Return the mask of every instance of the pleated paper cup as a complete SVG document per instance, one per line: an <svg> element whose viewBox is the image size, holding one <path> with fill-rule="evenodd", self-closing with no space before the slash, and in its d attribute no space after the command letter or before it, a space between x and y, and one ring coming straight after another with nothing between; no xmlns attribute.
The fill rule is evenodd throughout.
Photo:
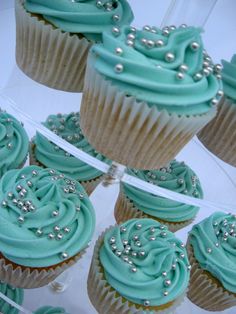
<svg viewBox="0 0 236 314"><path fill-rule="evenodd" d="M189 289L187 295L191 302L204 309L210 311L222 311L231 307L236 306L236 294L230 292L225 289L220 282L207 271L206 271L201 268L194 255L193 249L189 242L187 244L187 248L189 260L192 267L191 270L190 282Z"/></svg>
<svg viewBox="0 0 236 314"><path fill-rule="evenodd" d="M175 232L183 228L192 223L193 220L189 220L182 222L171 222L160 219L157 217L149 215L145 213L141 210L139 210L129 198L125 196L121 187L121 192L120 192L115 206L114 215L117 223L119 224L124 222L130 219L139 218L137 219L144 218L148 218L156 220L162 224L166 225L170 231Z"/></svg>
<svg viewBox="0 0 236 314"><path fill-rule="evenodd" d="M159 111L156 106L150 106L146 103L137 101L135 97L130 97L114 86L94 69L91 54L88 60L84 88L80 114L81 118L80 123L82 131L92 146L98 151L110 159L118 162L132 168L147 169L157 169L164 166L173 159L186 143L207 123L215 116L216 109L212 108L207 114L193 116L170 114L165 110Z"/></svg>
<svg viewBox="0 0 236 314"><path fill-rule="evenodd" d="M87 284L88 295L91 302L99 314L105 314L150 314L166 314L175 313L177 307L184 301L185 293L180 296L174 301L160 306L152 307L144 307L141 305L135 304L129 301L123 297L109 285L105 278L103 269L99 259L99 250L103 243L104 234L113 227L111 227L104 232L98 239L95 245L94 252L91 263Z"/></svg>
<svg viewBox="0 0 236 314"><path fill-rule="evenodd" d="M90 195L103 180L105 176L104 175L100 175L100 176L94 179L83 181L78 180L80 179L76 179L84 188L88 196ZM37 160L34 152L35 150L35 144L32 142L31 141L30 148L30 165L34 165L39 166L44 168L48 168L46 166L41 163Z"/></svg>
<svg viewBox="0 0 236 314"><path fill-rule="evenodd" d="M44 286L56 279L60 274L73 265L81 258L86 251L86 249L78 253L78 254L66 261L51 267L39 268L34 268L17 265L4 258L3 254L0 257L0 280L9 284L15 287L20 288L28 289L37 288Z"/></svg>
<svg viewBox="0 0 236 314"><path fill-rule="evenodd" d="M223 97L220 102L218 108L218 113L216 117L208 124L204 127L198 135L199 140L203 143L205 147L218 157L227 163L231 165L236 167L236 103L232 100L226 97Z"/></svg>
<svg viewBox="0 0 236 314"><path fill-rule="evenodd" d="M81 92L83 89L84 77L86 66L88 51L92 44L82 35L71 34L67 32L63 32L44 20L42 16L27 12L23 5L25 0L15 0L16 34L16 62L20 69L28 76L34 80L46 86L60 90L72 92Z"/></svg>

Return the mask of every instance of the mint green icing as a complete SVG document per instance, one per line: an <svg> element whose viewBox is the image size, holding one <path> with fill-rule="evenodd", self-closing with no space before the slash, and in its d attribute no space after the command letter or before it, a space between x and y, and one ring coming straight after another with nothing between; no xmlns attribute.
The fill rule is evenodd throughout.
<svg viewBox="0 0 236 314"><path fill-rule="evenodd" d="M100 260L103 267L106 280L119 294L128 300L138 304L144 304L144 300L148 300L151 306L162 305L174 300L184 293L188 285L189 279L189 272L188 268L189 264L186 251L180 240L176 238L174 234L158 222L151 219L133 219L126 222L120 226L116 226L107 232L104 237L104 242L100 250ZM165 285L165 280L171 281L169 286ZM136 267L136 272L132 272L132 267ZM143 251L145 252L144 257L139 254ZM168 296L163 296L166 290ZM136 257L132 256L136 252ZM130 260L133 264L128 264ZM166 276L162 273L166 271ZM140 223L141 228L137 227ZM118 256L120 252L123 254Z"/></svg>
<svg viewBox="0 0 236 314"><path fill-rule="evenodd" d="M29 143L28 137L26 132L19 121L11 115L3 111L0 111L0 176L10 169L17 168L23 164L26 158L28 153Z"/></svg>
<svg viewBox="0 0 236 314"><path fill-rule="evenodd" d="M133 20L133 14L131 8L126 0L118 0L106 1L102 0L103 6L101 7L96 6L97 0L78 0L73 2L72 0L26 0L25 5L26 10L32 13L41 14L48 21L57 27L64 31L72 33L82 33L84 36L93 41L101 41L102 37L101 35L104 30L107 30L113 26L128 24ZM114 16L118 15L118 20L114 20ZM110 8L108 8L110 3Z"/></svg>
<svg viewBox="0 0 236 314"><path fill-rule="evenodd" d="M53 168L79 181L85 181L94 179L102 175L102 172L94 168L71 155L70 155L51 142L45 137L38 132L33 142L35 145L34 153L37 160L46 167ZM49 116L44 124L46 127L55 132L61 137L85 152L101 161L110 163L110 161L94 150L82 133L80 126L80 118L79 113L72 113L61 115L61 114Z"/></svg>
<svg viewBox="0 0 236 314"><path fill-rule="evenodd" d="M19 288L15 288L5 283L1 282L0 283L0 292L13 301L19 305L22 305L24 297L24 290ZM19 312L18 310L12 307L12 306L2 299L1 300L1 295L0 298L0 312L6 314L18 314Z"/></svg>
<svg viewBox="0 0 236 314"><path fill-rule="evenodd" d="M170 32L170 36L164 36L160 30L156 28L154 29L156 33L150 31L138 30L134 33L129 26L121 27L120 36L116 36L110 31L103 33L103 43L95 45L91 48L93 53L90 57L90 61L95 67L97 71L111 81L114 85L129 95L134 96L140 101L146 101L150 106L154 105L161 109L165 109L171 112L191 114L200 114L208 112L212 108L211 101L215 96L219 88L219 82L213 74L204 77L199 81L195 81L193 77L196 73L202 72L203 68L203 61L207 56L203 50L203 44L200 34L202 30L192 27L182 28L178 28ZM140 41L144 38L155 42L162 39L165 44L161 47L149 48ZM179 67L184 64L188 65L188 69L182 80L177 79L176 75L180 72ZM173 62L166 62L165 57L168 52L175 54L175 58ZM127 39L130 34L135 36L133 48L127 44ZM117 73L114 69L117 64L123 64L123 73ZM190 46L194 41L200 45L197 51L192 51ZM116 48L122 48L123 53L117 55Z"/></svg>
<svg viewBox="0 0 236 314"><path fill-rule="evenodd" d="M36 311L32 313L34 314L69 314L65 309L60 307L45 306L40 308Z"/></svg>
<svg viewBox="0 0 236 314"><path fill-rule="evenodd" d="M166 189L179 193L198 198L203 198L203 192L198 178L193 170L183 162L179 162L175 160L170 162L168 167L161 168L160 170L142 170L128 169L128 174L132 175L140 179ZM125 195L138 209L151 216L170 222L179 222L189 220L195 217L199 209L198 207L189 205L158 196L152 194L139 189L128 184L123 184L123 190Z"/></svg>
<svg viewBox="0 0 236 314"><path fill-rule="evenodd" d="M210 273L220 281L224 288L236 294L236 227L236 215L227 214L222 212L215 212L215 213L194 226L189 234L190 243L193 247L194 255L196 259L202 268ZM211 251L209 254L209 248Z"/></svg>
<svg viewBox="0 0 236 314"><path fill-rule="evenodd" d="M226 61L227 60L222 60L223 67L222 74L223 88L225 95L234 100L236 100L236 53L232 58L230 62Z"/></svg>
<svg viewBox="0 0 236 314"><path fill-rule="evenodd" d="M12 170L7 172L2 178L0 182L0 233L1 253L9 260L19 265L34 267L45 267L57 264L75 255L85 248L91 239L94 230L95 222L95 214L91 203L83 187L77 182L52 169L44 169L34 166L29 166L19 170ZM20 224L19 217L24 217L24 222ZM68 253L63 258L61 253ZM49 239L49 235L53 235L53 239ZM60 230L55 229L56 225Z"/></svg>

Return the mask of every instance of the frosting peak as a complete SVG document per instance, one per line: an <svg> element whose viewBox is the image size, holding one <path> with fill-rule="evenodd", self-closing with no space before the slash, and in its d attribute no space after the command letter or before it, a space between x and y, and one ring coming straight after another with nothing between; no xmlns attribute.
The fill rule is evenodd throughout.
<svg viewBox="0 0 236 314"><path fill-rule="evenodd" d="M206 270L219 280L224 287L231 292L236 293L236 280L235 282L236 274L236 215L226 214L222 212L216 212L198 224L195 225L189 234L190 243L193 247L194 255L202 268Z"/></svg>
<svg viewBox="0 0 236 314"><path fill-rule="evenodd" d="M223 86L225 95L233 99L234 100L236 100L236 53L232 58L230 62L223 60L222 61L223 68L222 73Z"/></svg>
<svg viewBox="0 0 236 314"><path fill-rule="evenodd" d="M158 170L142 170L128 169L128 173L141 179L167 189L198 198L203 198L203 192L199 180L194 171L183 162L179 162L174 160L170 162L169 167L165 167ZM199 209L198 207L181 203L146 192L127 184L123 184L125 194L134 204L139 209L151 216L159 218L166 221L175 222L179 222L192 219L197 213Z"/></svg>
<svg viewBox="0 0 236 314"><path fill-rule="evenodd" d="M183 294L188 285L189 277L189 263L184 245L163 225L151 219L132 219L119 226L110 229L104 236L104 243L101 248L100 253L100 260L103 267L106 279L111 286L123 297L137 304L155 306L168 303L174 300Z"/></svg>
<svg viewBox="0 0 236 314"><path fill-rule="evenodd" d="M94 41L101 41L101 35L104 30L107 30L113 26L128 24L133 20L133 14L131 8L126 0L108 0L110 1L84 0L75 1L69 0L58 0L54 1L42 0L26 0L25 7L29 12L43 15L45 19L57 27L64 31L72 33L79 33Z"/></svg>
<svg viewBox="0 0 236 314"><path fill-rule="evenodd" d="M44 169L34 166L30 166L19 170L12 170L7 172L0 181L0 232L1 253L9 260L19 265L31 267L48 267L62 262L72 257L84 249L88 244L91 239L94 230L95 222L95 216L93 208L86 193L81 185L77 182L52 169Z"/></svg>
<svg viewBox="0 0 236 314"><path fill-rule="evenodd" d="M92 46L92 51L94 52L93 61L98 72L102 74L122 90L142 101L146 102L150 105L155 105L161 109L167 109L172 112L199 114L207 112L211 109L211 99L216 96L219 86L219 82L213 74L214 66L210 58L204 50L200 34L201 30L193 27L181 28L166 28L163 30L147 26L142 30L137 30L129 26L125 26L120 29L114 27L112 31L103 33L103 43Z"/></svg>

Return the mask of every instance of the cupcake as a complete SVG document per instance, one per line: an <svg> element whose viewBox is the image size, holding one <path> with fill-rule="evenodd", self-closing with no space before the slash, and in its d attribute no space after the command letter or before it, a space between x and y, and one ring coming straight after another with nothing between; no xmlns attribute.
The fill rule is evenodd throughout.
<svg viewBox="0 0 236 314"><path fill-rule="evenodd" d="M90 300L98 313L128 314L155 313L168 313L174 310L183 299L189 282L190 268L184 244L174 236L175 235L158 222L151 219L132 219L119 226L115 226L108 229L100 236L96 243L88 277L88 293Z"/></svg>
<svg viewBox="0 0 236 314"><path fill-rule="evenodd" d="M222 98L219 104L219 108L217 116L208 124L206 126L198 135L199 140L203 143L205 147L218 157L231 165L236 167L236 55L234 55L231 60L231 63L224 60L222 61L223 67L222 76L224 96ZM221 96L223 93L221 90L220 92Z"/></svg>
<svg viewBox="0 0 236 314"><path fill-rule="evenodd" d="M198 212L199 208L195 206L189 205L155 195L139 189L128 184L123 184L122 182L119 196L115 208L115 213L114 213L117 223L120 223L132 218L151 218L157 220L163 224L167 225L170 231L174 232L182 228L191 223ZM203 198L203 192L198 178L192 169L183 162L179 162L173 159L168 166L157 170L147 171L149 170L142 170L128 169L128 174L136 177L145 181L166 189L183 194L197 198Z"/></svg>
<svg viewBox="0 0 236 314"><path fill-rule="evenodd" d="M191 273L190 285L188 294L188 298L194 303L205 310L212 311L222 311L236 305L236 262L236 215L226 214L222 212L216 212L198 224L195 225L189 234L187 250L188 250L189 259L192 266Z"/></svg>
<svg viewBox="0 0 236 314"><path fill-rule="evenodd" d="M21 170L10 170L3 176L0 182L0 241L1 245L0 252L0 279L16 287L27 288L35 288L43 286L54 280L57 276L70 266L74 264L83 254L93 234L95 223L95 215L92 205L83 188L79 183L68 177L52 169L45 169L35 166L28 166Z"/></svg>
<svg viewBox="0 0 236 314"><path fill-rule="evenodd" d="M0 292L13 301L19 305L22 305L24 297L24 291L23 289L15 288L5 283L1 282L0 283ZM0 297L0 312L4 314L18 314L19 312L18 310L14 308Z"/></svg>
<svg viewBox="0 0 236 314"><path fill-rule="evenodd" d="M98 1L94 0L72 1L65 0L57 1L33 0L15 0L16 32L16 61L21 70L32 79L46 86L61 90L73 92L81 92L83 88L84 76L86 65L88 51L92 44L96 42L100 42L102 38L102 32L114 26L116 27L123 24L127 24L133 20L133 13L127 1L123 0Z"/></svg>
<svg viewBox="0 0 236 314"><path fill-rule="evenodd" d="M32 313L35 314L69 314L65 309L60 307L45 306L40 308L34 312Z"/></svg>
<svg viewBox="0 0 236 314"><path fill-rule="evenodd" d="M33 164L45 167L53 168L78 181L82 184L88 194L90 194L103 179L103 173L95 168L92 167L61 149L39 133L37 133L31 144L30 164ZM94 150L83 135L80 128L80 118L79 113L66 114L50 115L44 124L48 128L73 145L101 161L110 163L110 161Z"/></svg>
<svg viewBox="0 0 236 314"><path fill-rule="evenodd" d="M211 59L204 50L200 33L200 29L192 27L168 28L161 30L147 26L142 30L136 30L132 27L127 26L120 29L115 28L103 33L103 43L93 46L88 58L84 90L81 107L81 127L84 134L95 149L109 158L129 167L141 169L157 169L164 166L171 161L189 140L207 123L214 117L216 112L215 99L219 86L218 80L213 73L213 63L206 68L206 61Z"/></svg>
<svg viewBox="0 0 236 314"><path fill-rule="evenodd" d="M27 134L20 122L16 118L9 114L4 111L0 111L0 177L2 177L4 173L11 169L17 168L21 168L24 164L27 158L29 146L29 142Z"/></svg>

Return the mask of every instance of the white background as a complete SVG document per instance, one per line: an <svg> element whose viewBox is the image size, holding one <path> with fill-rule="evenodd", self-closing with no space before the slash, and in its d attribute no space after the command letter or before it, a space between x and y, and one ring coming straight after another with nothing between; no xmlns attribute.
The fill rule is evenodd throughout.
<svg viewBox="0 0 236 314"><path fill-rule="evenodd" d="M80 95L55 91L34 82L24 75L15 64L14 50L15 42L15 28L13 4L14 0L0 0L0 89L13 100L36 120L42 121L51 113L75 111L79 109ZM236 211L236 169L223 163L203 149L198 142L193 141L184 148L177 159L186 161L197 173L202 183L205 194L205 199L222 203L233 203L232 211ZM90 304L86 292L86 278L92 252L90 248L88 254L69 272L72 274L73 280L68 289L60 295L54 293L47 287L25 292L25 301L24 306L30 310L34 310L38 307L47 304L64 306L70 314L96 313ZM236 28L235 14L236 10L236 0L219 0L205 27L204 39L206 48L215 61L219 62L222 58L229 59L236 50L236 42L235 38ZM94 239L108 225L114 223L112 212L114 204L118 191L118 185L107 189L100 187L94 192L91 198L94 204L97 215L97 227ZM133 25L140 26L145 24L160 25L170 1L166 0L130 0L136 17ZM207 312L199 309L187 300L184 305L179 309L178 313L194 314ZM200 220L209 214L202 208L196 221ZM187 237L188 228L177 233L183 240ZM26 125L29 135L33 136L34 132L30 127ZM224 312L228 314L236 313L235 308ZM4 106L4 101L0 100L0 106Z"/></svg>

